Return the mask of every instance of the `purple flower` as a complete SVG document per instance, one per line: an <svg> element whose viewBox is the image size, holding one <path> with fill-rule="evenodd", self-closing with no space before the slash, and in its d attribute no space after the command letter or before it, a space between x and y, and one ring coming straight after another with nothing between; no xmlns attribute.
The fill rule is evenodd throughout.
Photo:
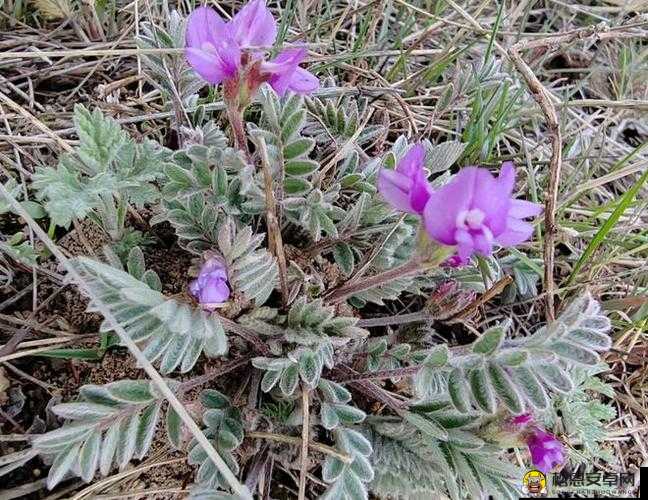
<svg viewBox="0 0 648 500"><path fill-rule="evenodd" d="M512 418L511 420L511 424L515 427L523 427L527 425L533 421L533 416L529 413L523 413L525 414L518 415Z"/></svg>
<svg viewBox="0 0 648 500"><path fill-rule="evenodd" d="M302 48L289 48L278 54L276 58L271 61L261 65L261 73L269 75L269 83L277 93L281 96L285 94L287 90L302 94L310 93L319 87L319 81L315 76L306 70L298 66L306 55L306 50Z"/></svg>
<svg viewBox="0 0 648 500"><path fill-rule="evenodd" d="M565 454L563 445L555 436L547 432L539 427L530 413L525 413L513 417L505 423L505 428L517 434L527 445L534 465L537 469L546 474L556 466L563 463L565 459Z"/></svg>
<svg viewBox="0 0 648 500"><path fill-rule="evenodd" d="M192 68L205 80L215 85L224 82L237 89L243 85L254 92L262 82L268 81L281 96L289 89L297 93L309 93L317 89L319 85L317 78L309 72L299 66L306 54L305 49L287 49L270 62L264 62L261 49L274 45L277 34L277 24L263 0L252 0L241 9L230 22L225 22L213 9L206 7L199 7L189 16L186 35L186 57Z"/></svg>
<svg viewBox="0 0 648 500"><path fill-rule="evenodd" d="M535 428L527 435L526 442L530 452L533 464L537 469L546 474L556 466L563 463L565 458L564 448L562 444L554 435Z"/></svg>
<svg viewBox="0 0 648 500"><path fill-rule="evenodd" d="M431 196L432 189L428 182L424 168L425 150L421 143L412 146L406 154L397 165L395 170L382 168L379 173L378 180L378 190L382 195L395 209L416 214L422 214Z"/></svg>
<svg viewBox="0 0 648 500"><path fill-rule="evenodd" d="M502 246L513 246L525 241L532 235L533 227L522 219L540 214L542 205L521 200L511 199L515 178L515 169L512 162L505 162L497 179L486 169L474 167L465 167L447 184L437 191L430 193L423 214L426 231L431 238L444 245L457 246L458 263L466 261L474 253L486 256L492 254L494 244Z"/></svg>
<svg viewBox="0 0 648 500"><path fill-rule="evenodd" d="M264 0L252 0L241 9L234 17L230 23L232 30L232 35L237 44L242 48L257 47L271 47L274 43L277 33L277 25L271 13L267 8Z"/></svg>
<svg viewBox="0 0 648 500"><path fill-rule="evenodd" d="M191 294L196 298L201 305L203 309L210 311L214 310L224 303L230 297L230 290L227 283L227 274L225 266L221 261L216 258L212 257L203 264L199 272L198 278L190 283L189 289Z"/></svg>
<svg viewBox="0 0 648 500"><path fill-rule="evenodd" d="M231 79L236 77L240 68L241 56L241 47L234 39L231 23L225 23L215 11L207 7L199 7L189 16L186 33L186 56L189 63L196 72L205 80L213 84L218 84L225 80Z"/></svg>

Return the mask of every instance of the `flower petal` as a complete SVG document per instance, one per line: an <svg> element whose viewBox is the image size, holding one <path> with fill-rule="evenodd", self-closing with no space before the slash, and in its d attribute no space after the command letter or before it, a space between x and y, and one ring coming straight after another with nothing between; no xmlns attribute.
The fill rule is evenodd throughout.
<svg viewBox="0 0 648 500"><path fill-rule="evenodd" d="M269 83L278 94L282 96L290 89L291 82L300 62L302 61L306 54L306 49L293 47L284 50L275 57L272 61L262 63L260 68L261 72L270 75Z"/></svg>
<svg viewBox="0 0 648 500"><path fill-rule="evenodd" d="M500 246L507 247L514 246L526 241L533 235L533 226L530 224L519 219L509 217L507 220L507 226L504 232L495 238L495 240Z"/></svg>
<svg viewBox="0 0 648 500"><path fill-rule="evenodd" d="M205 51L193 48L187 48L185 51L186 58L192 68L202 78L208 82L216 85L227 78L228 76L222 65L219 57L215 54Z"/></svg>
<svg viewBox="0 0 648 500"><path fill-rule="evenodd" d="M494 236L501 234L506 229L506 220L509 208L512 188L511 178L510 174L496 179L485 169L479 169L476 180L474 197L472 201L471 208L476 208L480 210L485 214L484 223L490 229Z"/></svg>
<svg viewBox="0 0 648 500"><path fill-rule="evenodd" d="M212 8L202 7L197 9L189 16L186 33L186 47L185 54L190 65L202 78L213 84L217 84L226 79L235 76L240 65L240 50L231 37L230 29Z"/></svg>
<svg viewBox="0 0 648 500"><path fill-rule="evenodd" d="M525 200L511 200L509 211L509 216L514 217L520 219L529 217L533 217L538 215L542 212L544 208L542 204L530 202Z"/></svg>
<svg viewBox="0 0 648 500"><path fill-rule="evenodd" d="M305 69L297 66L288 86L290 90L298 94L310 94L319 88L319 79L314 75Z"/></svg>
<svg viewBox="0 0 648 500"><path fill-rule="evenodd" d="M207 281L201 291L200 297L200 301L202 305L215 304L220 304L224 302L229 298L230 292L229 288L223 279L216 277L210 277Z"/></svg>
<svg viewBox="0 0 648 500"><path fill-rule="evenodd" d="M414 213L421 214L425 207L432 191L432 189L427 180L424 170L421 168L414 176L409 194L409 202L411 209Z"/></svg>
<svg viewBox="0 0 648 500"><path fill-rule="evenodd" d="M382 168L379 173L377 185L379 191L388 203L397 210L408 212L412 212L412 208L410 202L409 190L411 185L411 180L405 176L393 170Z"/></svg>
<svg viewBox="0 0 648 500"><path fill-rule="evenodd" d="M199 7L192 12L188 18L186 32L186 43L187 47L202 50L206 43L216 47L225 36L227 31L226 24L218 14L212 9L208 7Z"/></svg>
<svg viewBox="0 0 648 500"><path fill-rule="evenodd" d="M273 45L277 34L277 24L268 8L266 6L264 0L252 0L241 9L234 17L230 23L232 27L233 36L236 41L242 48L251 47L269 47Z"/></svg>
<svg viewBox="0 0 648 500"><path fill-rule="evenodd" d="M412 176L424 168L425 150L423 144L417 143L412 146L401 160L397 164L396 170L406 175L410 175Z"/></svg>
<svg viewBox="0 0 648 500"><path fill-rule="evenodd" d="M478 168L473 167L465 167L451 181L440 189L431 193L423 213L425 228L431 238L446 245L453 245L457 243L455 237L457 216L462 212L469 209L473 195Z"/></svg>

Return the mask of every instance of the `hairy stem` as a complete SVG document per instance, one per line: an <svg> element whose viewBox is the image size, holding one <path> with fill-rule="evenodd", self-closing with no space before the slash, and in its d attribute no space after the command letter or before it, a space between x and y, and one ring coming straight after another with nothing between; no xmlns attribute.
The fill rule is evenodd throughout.
<svg viewBox="0 0 648 500"><path fill-rule="evenodd" d="M264 439L291 444L296 445L302 445L302 439L298 437L288 436L279 434L255 431L246 433L247 437L259 439ZM354 460L352 457L337 450L327 445L312 441L308 441L308 447L316 451L332 456L345 463L350 463Z"/></svg>

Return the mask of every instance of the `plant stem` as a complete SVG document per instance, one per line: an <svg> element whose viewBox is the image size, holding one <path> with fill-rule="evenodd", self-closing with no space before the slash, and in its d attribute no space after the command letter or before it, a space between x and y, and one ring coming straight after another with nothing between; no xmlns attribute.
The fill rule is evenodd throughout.
<svg viewBox="0 0 648 500"><path fill-rule="evenodd" d="M244 152L247 159L250 160L250 153L248 148L247 139L245 132L243 120L243 112L236 107L228 105L226 108L226 114L234 135L235 147Z"/></svg>
<svg viewBox="0 0 648 500"><path fill-rule="evenodd" d="M251 438L264 439L296 445L302 445L302 439L298 437L288 436L279 434L255 431L253 432L249 432L245 435ZM313 441L308 441L308 447L312 449L331 456L347 464L353 461L352 457L329 446Z"/></svg>
<svg viewBox="0 0 648 500"><path fill-rule="evenodd" d="M327 297L327 301L331 303L338 303L350 296L375 287L399 278L414 275L419 273L424 269L421 262L417 259L414 259L400 266L378 274L373 276L368 277L358 281L358 282L345 285L335 290Z"/></svg>
<svg viewBox="0 0 648 500"><path fill-rule="evenodd" d="M306 486L306 479L308 460L309 427L310 407L309 409L310 392L306 384L302 384L302 411L303 415L302 424L301 450L300 463L300 470L299 485L298 500L305 500Z"/></svg>
<svg viewBox="0 0 648 500"><path fill-rule="evenodd" d="M433 318L426 310L421 311L405 314L399 314L391 316L365 319L359 320L356 324L356 326L363 328L391 325L400 325L415 322L420 322Z"/></svg>
<svg viewBox="0 0 648 500"><path fill-rule="evenodd" d="M221 365L220 367L205 374L186 381L181 383L179 390L181 392L186 392L234 370L247 364L252 358L252 356L245 356L245 357L230 361L231 362Z"/></svg>

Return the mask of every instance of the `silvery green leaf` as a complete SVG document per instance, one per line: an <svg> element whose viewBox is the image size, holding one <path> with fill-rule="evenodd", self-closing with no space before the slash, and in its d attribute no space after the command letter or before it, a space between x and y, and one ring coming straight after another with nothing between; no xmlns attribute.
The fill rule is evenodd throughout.
<svg viewBox="0 0 648 500"><path fill-rule="evenodd" d="M283 370L279 383L280 389L284 395L288 396L292 395L296 388L299 382L299 368L297 363L292 364Z"/></svg>
<svg viewBox="0 0 648 500"><path fill-rule="evenodd" d="M349 471L342 476L341 480L344 484L344 490L349 500L368 500L368 494L366 486L364 484L356 474L350 471Z"/></svg>
<svg viewBox="0 0 648 500"><path fill-rule="evenodd" d="M374 471L369 460L364 456L360 454L354 455L354 460L350 466L350 470L354 472L359 479L363 482L371 482L374 477Z"/></svg>
<svg viewBox="0 0 648 500"><path fill-rule="evenodd" d="M182 428L182 421L180 417L173 408L169 407L167 410L165 420L165 426L167 437L175 449L182 449L183 445Z"/></svg>
<svg viewBox="0 0 648 500"><path fill-rule="evenodd" d="M75 422L38 436L33 439L32 444L35 448L45 452L58 451L67 447L70 443L84 440L91 433L96 423L92 421L90 422Z"/></svg>
<svg viewBox="0 0 648 500"><path fill-rule="evenodd" d="M47 484L49 490L55 487L66 475L78 460L78 455L81 444L79 443L74 443L69 445L66 449L57 455L53 462L48 475Z"/></svg>
<svg viewBox="0 0 648 500"><path fill-rule="evenodd" d="M340 423L340 420L336 411L333 405L326 403L322 403L320 410L320 416L321 422L324 427L329 430L335 429Z"/></svg>
<svg viewBox="0 0 648 500"><path fill-rule="evenodd" d="M443 440L447 439L447 432L435 422L432 420L416 413L406 412L404 415L404 419L425 434L433 438Z"/></svg>
<svg viewBox="0 0 648 500"><path fill-rule="evenodd" d="M121 422L117 421L110 426L104 436L102 444L99 464L100 470L102 476L107 476L111 469L118 443L121 424Z"/></svg>
<svg viewBox="0 0 648 500"><path fill-rule="evenodd" d="M566 372L557 366L548 364L533 365L534 372L541 377L548 386L560 392L567 393L573 389L573 382Z"/></svg>
<svg viewBox="0 0 648 500"><path fill-rule="evenodd" d="M138 404L138 403L143 404L151 402L156 399L150 390L150 383L145 380L121 380L103 386L108 392L112 398L122 402Z"/></svg>
<svg viewBox="0 0 648 500"><path fill-rule="evenodd" d="M473 397L477 402L481 409L488 413L494 413L496 406L495 399L491 385L488 380L484 368L475 368L469 371L469 383Z"/></svg>
<svg viewBox="0 0 648 500"><path fill-rule="evenodd" d="M120 433L117 448L117 457L116 459L120 470L124 470L134 455L136 448L137 433L139 425L139 416L135 414L123 420L120 429Z"/></svg>
<svg viewBox="0 0 648 500"><path fill-rule="evenodd" d="M426 166L431 173L437 173L442 172L450 168L462 155L466 145L458 141L448 141L443 143L428 146L426 153Z"/></svg>
<svg viewBox="0 0 648 500"><path fill-rule="evenodd" d="M472 349L474 353L487 355L491 354L497 350L504 340L505 332L509 325L499 325L486 330L473 344Z"/></svg>
<svg viewBox="0 0 648 500"><path fill-rule="evenodd" d="M597 353L594 352L579 345L566 342L559 341L557 342L553 342L550 346L551 350L560 356L573 362L578 364L592 366L597 365L600 359Z"/></svg>
<svg viewBox="0 0 648 500"><path fill-rule="evenodd" d="M448 379L448 392L453 403L456 408L461 411L464 412L468 411L470 407L470 402L468 390L465 380L464 372L459 368L454 368L450 373Z"/></svg>
<svg viewBox="0 0 648 500"><path fill-rule="evenodd" d="M79 457L80 474L82 479L86 482L90 482L94 475L98 465L100 453L101 435L101 431L97 429L90 434L81 447Z"/></svg>
<svg viewBox="0 0 648 500"><path fill-rule="evenodd" d="M488 364L488 373L490 381L497 395L504 403L511 413L516 415L522 413L524 408L523 403L517 390L505 369L495 363L492 362Z"/></svg>
<svg viewBox="0 0 648 500"><path fill-rule="evenodd" d="M277 383L281 377L283 371L279 370L273 371L269 370L265 372L261 382L261 388L263 392L269 392Z"/></svg>
<svg viewBox="0 0 648 500"><path fill-rule="evenodd" d="M525 367L518 367L512 370L512 375L522 393L523 393L529 402L536 408L541 410L547 408L549 403L547 395L544 389L531 370Z"/></svg>
<svg viewBox="0 0 648 500"><path fill-rule="evenodd" d="M338 418L341 423L348 426L362 422L365 419L366 415L363 411L353 406L344 404L333 404L333 408L336 413Z"/></svg>
<svg viewBox="0 0 648 500"><path fill-rule="evenodd" d="M141 413L139 424L137 431L135 451L137 459L142 459L148 451L150 447L156 430L160 412L161 404L152 404Z"/></svg>
<svg viewBox="0 0 648 500"><path fill-rule="evenodd" d="M608 334L603 332L607 331L607 328L599 330L585 327L581 327L570 331L566 339L569 342L575 342L584 347L597 351L606 351L610 349L612 345L612 339Z"/></svg>
<svg viewBox="0 0 648 500"><path fill-rule="evenodd" d="M341 385L332 381L321 378L318 384L318 388L325 400L334 403L345 403L351 401L351 393Z"/></svg>
<svg viewBox="0 0 648 500"><path fill-rule="evenodd" d="M78 402L74 403L64 403L56 405L51 410L58 416L66 419L79 420L98 419L107 417L112 414L116 414L119 410L113 406L109 406L86 402Z"/></svg>
<svg viewBox="0 0 648 500"><path fill-rule="evenodd" d="M345 466L345 463L332 456L327 456L324 462L322 469L322 479L326 482L330 483L336 481L340 476L344 470Z"/></svg>
<svg viewBox="0 0 648 500"><path fill-rule="evenodd" d="M319 362L316 354L311 351L306 351L299 357L299 372L303 381L307 383L309 386L314 387L321 373L322 366Z"/></svg>

